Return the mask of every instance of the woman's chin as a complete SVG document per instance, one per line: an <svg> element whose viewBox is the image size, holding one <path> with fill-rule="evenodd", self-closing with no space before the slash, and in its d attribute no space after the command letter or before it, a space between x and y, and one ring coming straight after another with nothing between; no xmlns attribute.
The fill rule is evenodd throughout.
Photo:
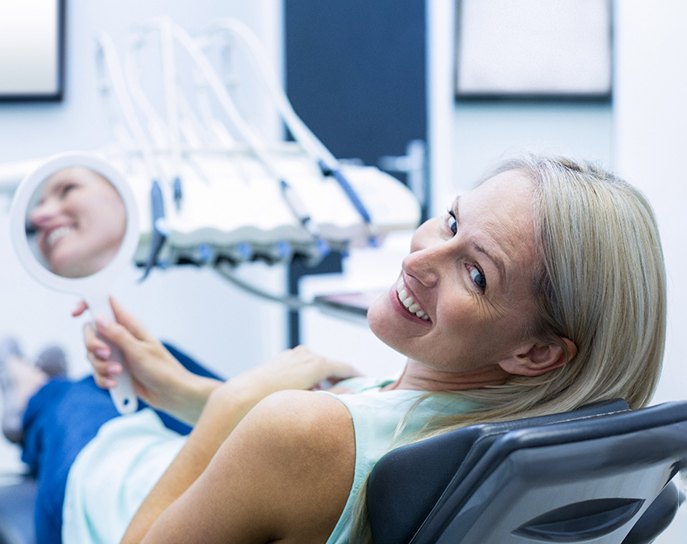
<svg viewBox="0 0 687 544"><path fill-rule="evenodd" d="M82 278L92 274L88 265L79 260L69 259L62 259L55 257L50 262L50 268L53 273L61 277L70 278Z"/></svg>
<svg viewBox="0 0 687 544"><path fill-rule="evenodd" d="M396 328L394 324L393 311L390 306L387 292L374 299L367 311L367 318L368 326L372 333L380 340L391 347L395 349L394 334Z"/></svg>

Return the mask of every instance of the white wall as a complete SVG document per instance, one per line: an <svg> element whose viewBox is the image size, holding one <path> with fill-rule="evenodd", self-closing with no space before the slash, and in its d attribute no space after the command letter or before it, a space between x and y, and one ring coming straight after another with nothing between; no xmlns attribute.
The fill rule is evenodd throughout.
<svg viewBox="0 0 687 544"><path fill-rule="evenodd" d="M687 36L684 31L684 22L687 18L687 5L681 0L622 0L617 3L617 22L616 37L618 48L616 75L617 90L614 113L615 125L614 141L617 166L620 173L643 190L655 208L661 232L667 268L669 297L667 342L663 376L654 403L686 399L687 369L682 349L687 325L687 215L687 173L685 166L687 115ZM660 544L683 544L687 533L687 512L683 505L677 519L656 542Z"/></svg>
<svg viewBox="0 0 687 544"><path fill-rule="evenodd" d="M0 163L41 157L71 149L95 149L112 141L107 115L96 86L95 37L102 31L109 33L118 45L122 46L130 27L167 14L192 33L203 30L214 20L223 17L235 17L243 21L257 33L280 71L282 60L282 0L261 0L250 2L238 0L196 0L192 2L160 0L71 0L67 2L66 71L65 101L52 104L0 104ZM115 293L159 336L173 340L221 372L230 374L267 358L284 346L285 327L282 309L242 294L208 270L177 269L156 272L141 286L134 281L139 274L132 270L117 286ZM48 342L60 342L69 350L76 374L86 370L79 322L68 317L76 297L51 292L29 279L16 261L9 240L6 212L7 201L0 204L0 298L3 310L0 314L0 334L17 334L29 355ZM260 132L273 136L280 135L278 119L271 108L256 98L251 105L251 118ZM248 267L242 272L275 289L283 286L281 271L257 265ZM255 91L254 80L246 78L242 96L263 96Z"/></svg>
<svg viewBox="0 0 687 544"><path fill-rule="evenodd" d="M624 0L618 3L618 32L619 55L616 74L618 89L615 110L615 148L619 172L644 190L656 210L664 248L668 276L669 304L668 336L664 376L655 400L682 399L686 397L687 372L681 348L687 324L687 289L685 271L687 267L687 175L684 158L687 147L685 132L687 125L687 40L682 23L687 19L687 4L679 0L658 0L654 2Z"/></svg>
<svg viewBox="0 0 687 544"><path fill-rule="evenodd" d="M470 188L486 170L500 160L521 153L531 152L567 155L597 161L607 167L612 167L612 123L611 106L607 103L567 103L469 102L457 100L454 116L453 186L444 187L443 202L437 200L443 196L438 188L435 192L437 206L446 207L454 197L453 192Z"/></svg>

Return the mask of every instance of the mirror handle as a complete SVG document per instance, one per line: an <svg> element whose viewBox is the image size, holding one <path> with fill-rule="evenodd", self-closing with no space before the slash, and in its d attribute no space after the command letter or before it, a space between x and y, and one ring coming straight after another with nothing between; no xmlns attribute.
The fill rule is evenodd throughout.
<svg viewBox="0 0 687 544"><path fill-rule="evenodd" d="M113 388L109 390L112 400L118 412L123 415L132 413L136 411L138 406L138 400L134 388L132 378L127 368L125 359L119 347L101 336L97 336L107 343L111 351L110 359L122 364L122 372L116 377L117 385ZM111 321L115 320L113 312L107 300L100 300L99 297L90 297L87 301L88 306L93 317L101 317Z"/></svg>
<svg viewBox="0 0 687 544"><path fill-rule="evenodd" d="M138 400L134 390L133 381L131 376L127 368L122 354L118 347L106 341L110 347L111 351L111 359L122 362L122 372L116 378L117 384L114 388L110 389L110 394L113 402L120 415L129 414L136 411L138 404Z"/></svg>

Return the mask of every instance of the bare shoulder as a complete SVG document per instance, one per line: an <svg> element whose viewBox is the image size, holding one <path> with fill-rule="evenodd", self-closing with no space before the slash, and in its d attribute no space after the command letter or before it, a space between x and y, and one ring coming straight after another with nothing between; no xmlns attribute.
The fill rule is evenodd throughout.
<svg viewBox="0 0 687 544"><path fill-rule="evenodd" d="M296 440L309 439L312 448L326 447L322 440L314 440L318 438L327 437L336 442L347 439L345 431L349 429L351 433L348 438L353 439L352 421L348 411L343 403L331 395L306 391L289 390L272 394L259 403L247 417L247 422L256 428L263 427L267 430L280 436L287 446L292 438Z"/></svg>
<svg viewBox="0 0 687 544"><path fill-rule="evenodd" d="M304 391L285 391L271 395L259 403L244 419L234 431L230 447L220 454L232 459L244 459L244 471L255 471L250 477L253 492L259 493L272 519L266 520L268 524L275 523L271 530L284 542L323 542L332 531L345 505L353 480L355 461L355 444L353 426L350 415L343 403L331 395Z"/></svg>
<svg viewBox="0 0 687 544"><path fill-rule="evenodd" d="M271 395L254 407L241 421L224 442L200 476L165 513L156 524L156 534L150 537L150 542L189 542L263 544L269 542L309 544L325 542L336 524L346 503L353 480L355 457L354 433L351 419L345 406L333 396L322 393L298 391L286 391Z"/></svg>
<svg viewBox="0 0 687 544"><path fill-rule="evenodd" d="M245 419L246 431L250 426L250 440L255 441L250 448L254 451L266 451L265 464L276 463L282 470L281 477L297 479L291 485L300 486L304 484L313 487L313 480L305 476L328 482L326 489L318 490L317 485L308 492L316 501L318 492L335 494L343 488L346 497L352 483L355 458L355 443L353 425L350 415L343 403L331 395L304 391L285 391L271 395L259 403ZM284 460L288 460L288 465L284 466Z"/></svg>

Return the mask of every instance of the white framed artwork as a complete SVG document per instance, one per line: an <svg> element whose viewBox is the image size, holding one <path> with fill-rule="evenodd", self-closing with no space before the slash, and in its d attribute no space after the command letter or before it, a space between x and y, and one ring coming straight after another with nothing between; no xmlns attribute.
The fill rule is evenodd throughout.
<svg viewBox="0 0 687 544"><path fill-rule="evenodd" d="M65 0L2 0L0 4L0 101L32 101L39 100L54 101L62 99L63 91L64 35Z"/></svg>
<svg viewBox="0 0 687 544"><path fill-rule="evenodd" d="M456 95L461 98L554 98L609 99L612 91L612 0L457 0L456 41Z"/></svg>

